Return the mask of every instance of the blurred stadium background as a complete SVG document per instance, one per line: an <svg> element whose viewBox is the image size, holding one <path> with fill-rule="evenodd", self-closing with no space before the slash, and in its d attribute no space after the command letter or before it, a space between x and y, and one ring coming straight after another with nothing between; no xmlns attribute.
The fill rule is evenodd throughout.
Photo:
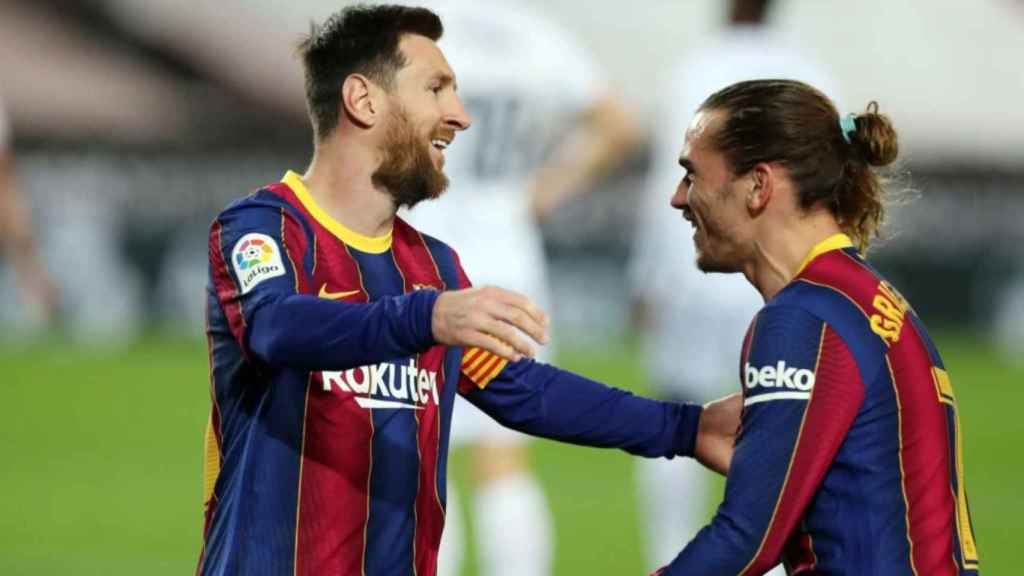
<svg viewBox="0 0 1024 576"><path fill-rule="evenodd" d="M202 317L206 229L215 212L232 198L305 165L312 147L303 111L300 74L290 48L309 24L343 3L265 0L1 0L0 5L0 93L12 126L18 183L30 201L43 259L62 296L57 324L42 324L32 306L21 304L10 269L0 264L0 362L7 380L0 415L6 472L0 479L0 574L182 574L192 570L199 550L202 519L200 459L208 396ZM935 333L955 382L962 413L968 481L984 573L1016 574L1024 498L1019 489L1024 419L1012 415L1024 399L1024 239L1024 3L1017 0L866 2L781 1L772 21L796 43L832 68L841 84L844 110L858 110L873 98L896 120L916 200L894 210L890 239L871 258L900 286ZM587 198L558 212L545 228L563 366L642 392L647 385L631 328L624 268L630 251L637 194L649 165L641 153ZM556 574L623 574L643 571L633 471L629 456L536 442L534 454L554 508L558 539ZM582 1L531 0L581 37L611 72L641 127L648 128L657 75L717 29L721 6L713 0L648 0L641 6L609 0ZM465 461L455 454L453 473L468 476Z"/></svg>

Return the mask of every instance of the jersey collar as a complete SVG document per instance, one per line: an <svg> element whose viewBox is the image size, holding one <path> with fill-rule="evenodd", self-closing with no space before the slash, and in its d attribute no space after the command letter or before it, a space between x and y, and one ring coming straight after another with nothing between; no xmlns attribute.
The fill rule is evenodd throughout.
<svg viewBox="0 0 1024 576"><path fill-rule="evenodd" d="M851 240L846 234L839 233L829 237L815 245L803 260L800 265L794 277L800 274L812 260L824 253L830 251L854 246Z"/></svg>
<svg viewBox="0 0 1024 576"><path fill-rule="evenodd" d="M300 175L289 170L282 179L283 183L287 185L295 194L306 209L322 226L347 245L366 253L379 254L388 251L392 244L393 230L389 230L386 235L377 237L365 236L348 228L326 213L318 204L310 193Z"/></svg>

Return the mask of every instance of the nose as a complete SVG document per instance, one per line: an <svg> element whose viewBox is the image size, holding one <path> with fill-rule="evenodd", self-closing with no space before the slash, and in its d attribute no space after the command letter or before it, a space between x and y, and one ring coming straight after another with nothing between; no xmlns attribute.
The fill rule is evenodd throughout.
<svg viewBox="0 0 1024 576"><path fill-rule="evenodd" d="M444 118L445 124L454 130L459 131L468 129L471 125L472 121L462 101L456 94L449 105Z"/></svg>
<svg viewBox="0 0 1024 576"><path fill-rule="evenodd" d="M685 179L682 179L677 186L675 192L671 198L670 203L673 208L680 210L682 210L688 207L688 187L686 184Z"/></svg>

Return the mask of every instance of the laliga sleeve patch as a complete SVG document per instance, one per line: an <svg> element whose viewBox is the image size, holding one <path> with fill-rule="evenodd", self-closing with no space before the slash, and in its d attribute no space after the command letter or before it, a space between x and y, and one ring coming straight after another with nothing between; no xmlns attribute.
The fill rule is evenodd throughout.
<svg viewBox="0 0 1024 576"><path fill-rule="evenodd" d="M250 233L243 236L235 245L232 251L232 263L242 294L246 294L255 286L266 279L285 275L285 269L282 262L281 251L274 239L267 235L258 233Z"/></svg>

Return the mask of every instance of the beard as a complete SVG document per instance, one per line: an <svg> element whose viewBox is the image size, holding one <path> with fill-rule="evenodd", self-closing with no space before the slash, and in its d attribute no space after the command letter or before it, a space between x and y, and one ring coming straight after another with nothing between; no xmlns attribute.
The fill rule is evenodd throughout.
<svg viewBox="0 0 1024 576"><path fill-rule="evenodd" d="M696 266L701 272L708 273L730 273L739 272L735 266L719 260L708 254L703 252L699 252L696 259Z"/></svg>
<svg viewBox="0 0 1024 576"><path fill-rule="evenodd" d="M442 171L436 168L430 154L430 141L420 136L404 110L400 108L389 119L383 150L384 156L380 165L372 175L372 183L390 193L396 209L403 206L411 208L423 200L438 198L448 186L448 178Z"/></svg>

